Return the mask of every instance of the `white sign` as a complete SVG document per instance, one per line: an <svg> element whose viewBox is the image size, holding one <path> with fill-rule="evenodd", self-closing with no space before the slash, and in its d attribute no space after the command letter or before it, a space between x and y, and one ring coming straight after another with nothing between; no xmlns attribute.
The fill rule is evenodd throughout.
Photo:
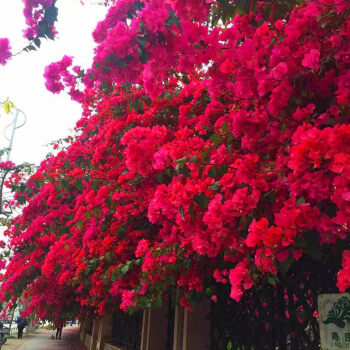
<svg viewBox="0 0 350 350"><path fill-rule="evenodd" d="M324 294L318 296L318 307L320 334L321 346L322 350L331 350L350 349L350 293L339 293L337 294Z"/></svg>

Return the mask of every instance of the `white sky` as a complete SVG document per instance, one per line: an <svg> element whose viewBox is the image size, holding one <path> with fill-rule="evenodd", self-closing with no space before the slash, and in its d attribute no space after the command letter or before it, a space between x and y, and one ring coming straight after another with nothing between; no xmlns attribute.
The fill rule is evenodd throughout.
<svg viewBox="0 0 350 350"><path fill-rule="evenodd" d="M6 66L0 66L0 101L4 101L8 97L20 109L24 111L27 117L26 125L16 131L10 159L16 163L28 162L38 164L52 148L45 146L52 141L71 134L70 130L74 127L81 114L81 109L79 104L71 100L66 93L53 94L45 89L43 74L45 66L52 62L60 60L64 54L75 57L73 63L86 68L91 66L94 44L91 34L98 21L102 20L106 12L106 8L102 6L81 5L79 0L58 0L57 5L59 12L57 25L58 39L54 40L42 40L41 48L37 51L24 52L12 58ZM25 27L22 0L0 0L0 38L9 37L12 47L12 52L17 52L28 43L22 38L22 31ZM8 147L8 143L3 136L3 128L9 121L11 117L7 115L0 108L0 148Z"/></svg>

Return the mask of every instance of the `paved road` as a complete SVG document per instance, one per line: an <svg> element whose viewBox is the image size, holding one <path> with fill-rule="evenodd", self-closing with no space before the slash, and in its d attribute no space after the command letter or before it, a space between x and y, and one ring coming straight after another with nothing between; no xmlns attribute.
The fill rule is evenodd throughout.
<svg viewBox="0 0 350 350"><path fill-rule="evenodd" d="M55 332L43 330L35 334L35 336L29 339L21 346L19 350L85 350L85 348L79 344L79 327L72 327L68 326L63 328L61 340L51 339L51 335Z"/></svg>

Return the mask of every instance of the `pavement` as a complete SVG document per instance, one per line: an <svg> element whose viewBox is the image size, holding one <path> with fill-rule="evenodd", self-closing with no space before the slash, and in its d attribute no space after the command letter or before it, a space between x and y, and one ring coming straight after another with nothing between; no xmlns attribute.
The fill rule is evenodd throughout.
<svg viewBox="0 0 350 350"><path fill-rule="evenodd" d="M41 329L34 333L24 337L23 339L8 339L6 343L3 346L1 350L87 350L79 343L79 327L75 326L69 326L63 328L61 340L52 339L52 337L55 333L54 331L50 330Z"/></svg>

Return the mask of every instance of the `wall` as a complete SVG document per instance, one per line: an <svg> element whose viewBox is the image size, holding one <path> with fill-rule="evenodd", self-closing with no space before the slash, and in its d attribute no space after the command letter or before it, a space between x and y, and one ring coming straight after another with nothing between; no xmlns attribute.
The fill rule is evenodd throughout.
<svg viewBox="0 0 350 350"><path fill-rule="evenodd" d="M195 309L192 313L179 306L176 307L174 319L173 350L210 350L210 320L208 316L210 315L210 300L203 300ZM165 305L161 308L148 309L144 311L140 350L166 350L166 343L168 320L168 305ZM88 350L123 350L116 346L111 344L112 326L112 314L108 314L102 318L93 320L89 319L82 322L81 326L80 337L81 342L85 345ZM90 330L91 334L87 334Z"/></svg>

